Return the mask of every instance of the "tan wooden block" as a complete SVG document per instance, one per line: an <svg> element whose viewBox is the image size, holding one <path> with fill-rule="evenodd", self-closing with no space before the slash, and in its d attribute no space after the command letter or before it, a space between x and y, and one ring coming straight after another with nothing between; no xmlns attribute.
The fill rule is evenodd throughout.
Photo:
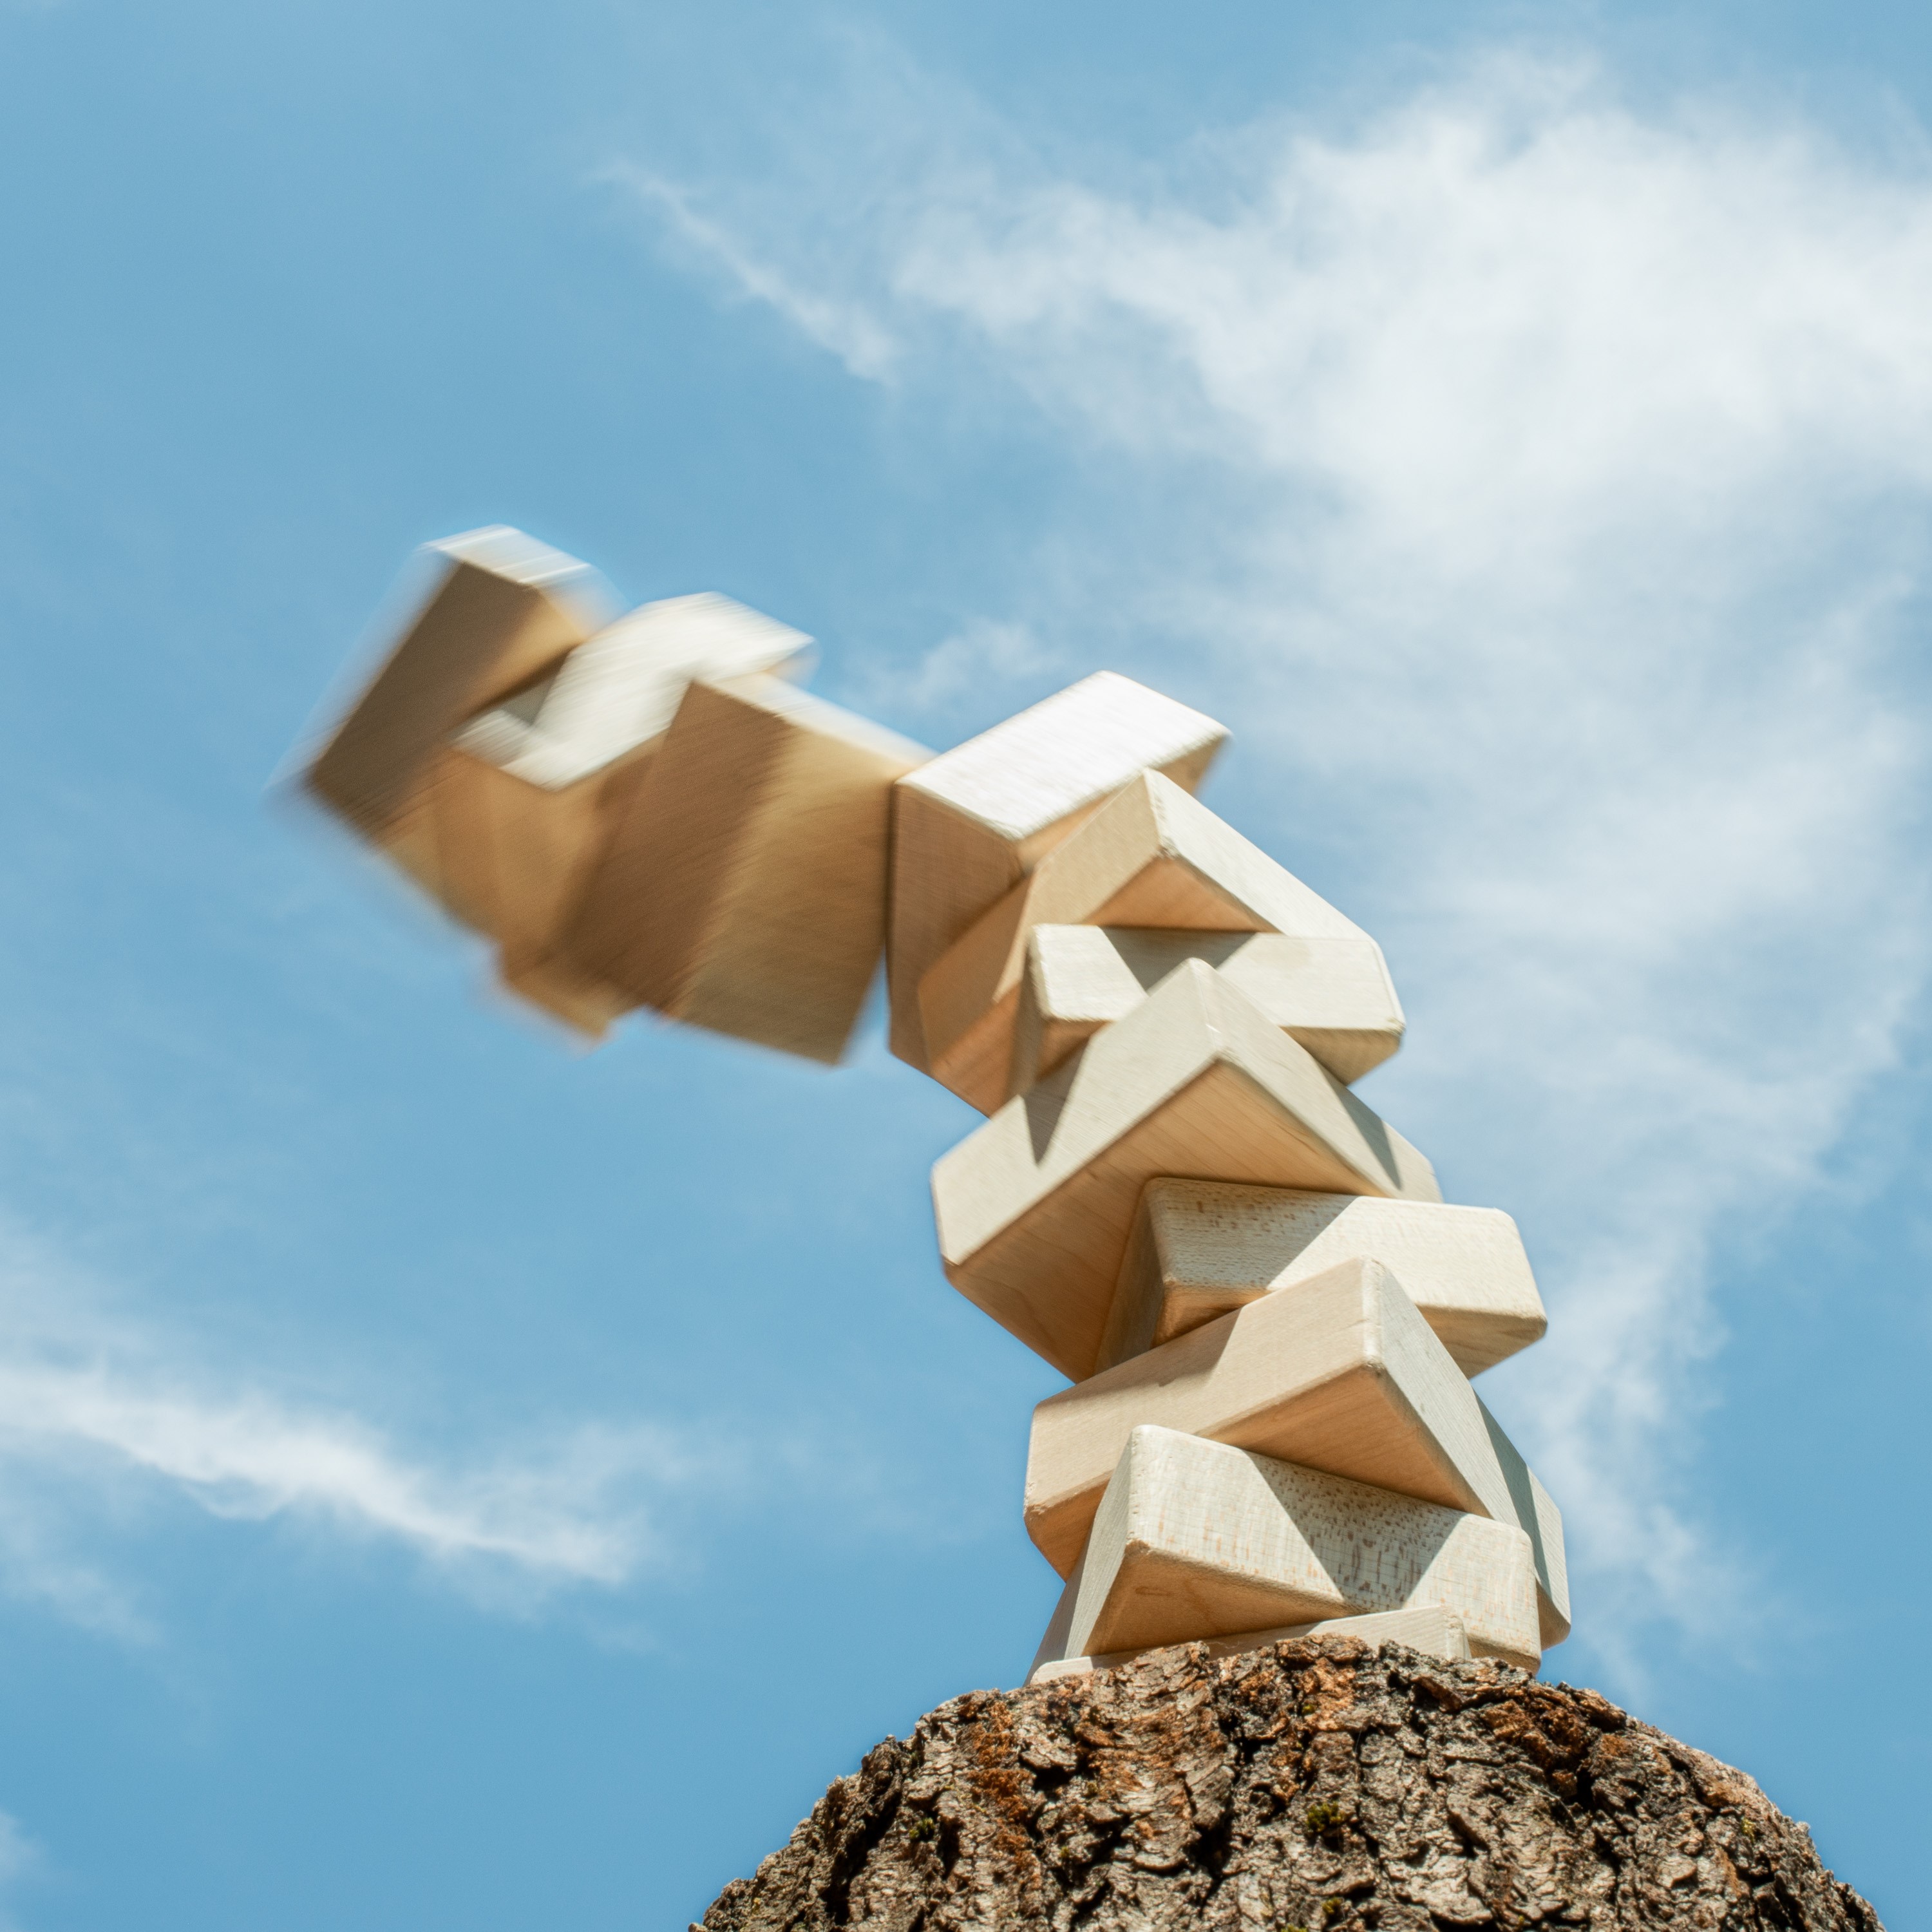
<svg viewBox="0 0 1932 1932"><path fill-rule="evenodd" d="M1397 1051L1404 1031L1404 1020L1379 946L1370 939L1312 938L1274 933L1206 933L1156 928L1042 924L1033 928L1012 1023L1010 1066L1002 1099L1027 1089L1102 1026L1121 1018L1182 960L1194 957L1212 966L1343 1084L1352 1084Z"/></svg>
<svg viewBox="0 0 1932 1932"><path fill-rule="evenodd" d="M1322 1636L1346 1636L1376 1646L1393 1642L1449 1661L1468 1660L1472 1654L1465 1624L1456 1614L1433 1606L1320 1620L1203 1640L1209 1658L1218 1659L1274 1646L1282 1642ZM1030 1686L1120 1666L1150 1655L1149 1649L1134 1649L1102 1654L1046 1660L1044 1654L1051 1636L1043 1644L1026 1681Z"/></svg>
<svg viewBox="0 0 1932 1932"><path fill-rule="evenodd" d="M1372 1256L1388 1263L1463 1372L1472 1376L1542 1337L1547 1320L1515 1222L1498 1210L1162 1178L1148 1183L1098 1359L1101 1368L1126 1360L1261 1296L1307 1280L1348 1258Z"/></svg>
<svg viewBox="0 0 1932 1932"><path fill-rule="evenodd" d="M691 683L662 744L616 817L567 938L570 956L635 1000L688 1022L829 1063L840 1058L862 1006L884 942L890 788L927 754L920 746L772 677Z"/></svg>
<svg viewBox="0 0 1932 1932"><path fill-rule="evenodd" d="M893 857L889 966L892 1051L923 1070L927 1064L918 1004L920 982L933 963L980 915L1112 796L1143 770L1155 770L1190 790L1198 784L1227 734L1216 722L1114 673L1097 673L928 763L897 788L893 802Z"/></svg>
<svg viewBox="0 0 1932 1932"><path fill-rule="evenodd" d="M1178 1175L1432 1200L1440 1195L1425 1159L1204 963L1186 961L1124 1018L1104 1029L1030 1092L1010 1102L934 1166L934 1196L941 1252L949 1277L969 1299L1073 1380L1094 1372L1142 1188L1156 1175Z"/></svg>
<svg viewBox="0 0 1932 1932"><path fill-rule="evenodd" d="M548 677L472 718L452 739L459 748L514 777L551 792L562 792L662 740L692 680L718 680L762 674L794 675L808 666L812 640L807 635L722 595L700 593L645 604L610 624L569 653Z"/></svg>
<svg viewBox="0 0 1932 1932"><path fill-rule="evenodd" d="M1033 929L1040 924L1180 928L1195 932L1286 932L1304 939L1344 940L1370 949L1379 968L1380 951L1359 928L1168 778L1151 771L1137 776L975 922L927 970L918 988L928 1070L957 1094L988 1112L1027 1083L1012 1082L1016 1016ZM1387 1004L1378 1017L1400 1026L1400 1010L1382 968Z"/></svg>
<svg viewBox="0 0 1932 1932"><path fill-rule="evenodd" d="M725 597L700 594L641 606L572 651L548 676L474 718L455 735L436 764L430 812L438 850L438 895L456 916L499 942L500 976L506 986L584 1031L596 1034L636 999L590 970L569 952L565 934L607 836L664 737L691 681L802 668L810 639Z"/></svg>
<svg viewBox="0 0 1932 1932"><path fill-rule="evenodd" d="M1436 1607L1461 1618L1472 1651L1534 1670L1541 1660L1537 1598L1529 1539L1520 1528L1150 1424L1132 1430L1042 1646L1039 1661L1114 1653L1366 1613Z"/></svg>
<svg viewBox="0 0 1932 1932"><path fill-rule="evenodd" d="M1561 1522L1523 1462L1390 1269L1377 1259L1347 1260L1291 1289L1262 1298L1044 1401L1034 1411L1026 1484L1025 1519L1030 1537L1063 1576L1072 1570L1131 1431L1142 1424L1172 1428L1452 1508L1517 1524L1530 1538L1536 1562L1544 1643L1558 1642L1569 1626Z"/></svg>
<svg viewBox="0 0 1932 1932"><path fill-rule="evenodd" d="M307 772L305 784L325 804L371 841L383 843L415 808L429 770L451 735L470 718L540 676L616 614L600 578L587 566L506 526L491 526L428 545L444 568L426 602Z"/></svg>

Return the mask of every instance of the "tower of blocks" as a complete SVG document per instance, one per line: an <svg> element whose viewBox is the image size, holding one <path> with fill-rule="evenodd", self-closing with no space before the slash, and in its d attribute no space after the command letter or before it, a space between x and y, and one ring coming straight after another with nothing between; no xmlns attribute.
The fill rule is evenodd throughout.
<svg viewBox="0 0 1932 1932"><path fill-rule="evenodd" d="M1500 1210L1443 1203L1430 1162L1351 1090L1400 1045L1403 1015L1376 940L1193 796L1227 734L1214 720L1120 676L1101 672L939 755L802 691L809 640L721 596L686 596L621 613L594 572L514 530L495 527L430 547L436 581L382 664L307 769L311 794L494 949L503 986L589 1035L637 1007L828 1063L844 1052L883 957L893 1051L987 1117L933 1172L938 1246L950 1282L1070 1382L1034 1412L1024 1506L1026 1529L1064 1586L1031 1671L1034 1682L1186 1640L1228 1649L1329 1629L1534 1668L1570 1628L1560 1515L1471 1382L1544 1334L1545 1313L1514 1222Z"/></svg>

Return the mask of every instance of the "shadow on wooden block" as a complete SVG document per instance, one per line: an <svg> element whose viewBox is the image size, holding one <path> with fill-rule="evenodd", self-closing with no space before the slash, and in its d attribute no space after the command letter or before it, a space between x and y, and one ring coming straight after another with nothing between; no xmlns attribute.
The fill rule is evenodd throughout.
<svg viewBox="0 0 1932 1932"><path fill-rule="evenodd" d="M1464 1373L1472 1376L1542 1338L1547 1319L1515 1222L1502 1210L1160 1177L1147 1184L1097 1360L1108 1368L1270 1292L1304 1282L1347 1259L1372 1257L1388 1264Z"/></svg>
<svg viewBox="0 0 1932 1932"><path fill-rule="evenodd" d="M1368 936L1310 889L1159 772L1140 773L1037 864L1031 874L989 908L926 970L917 991L929 1071L961 1096L988 1112L1012 1093L1016 1017L1033 930L1042 925L1162 928L1201 933L1286 933L1304 940L1344 940L1366 950L1381 981L1376 1022L1400 1034L1401 1016L1378 950Z"/></svg>
<svg viewBox="0 0 1932 1932"><path fill-rule="evenodd" d="M1176 1174L1423 1199L1439 1198L1432 1172L1424 1157L1203 963L1186 962L1126 1017L1103 1030L1033 1090L1010 1102L934 1166L934 1192L941 1252L949 1277L962 1293L1073 1380L1094 1372L1142 1188L1154 1176Z"/></svg>
<svg viewBox="0 0 1932 1932"><path fill-rule="evenodd" d="M508 526L491 526L426 546L441 571L425 602L309 766L304 781L310 792L367 838L380 844L405 830L434 764L454 732L473 716L546 672L616 614L608 592L591 568Z"/></svg>
<svg viewBox="0 0 1932 1932"><path fill-rule="evenodd" d="M1035 1665L1376 1612L1436 1607L1461 1618L1474 1654L1496 1656L1533 1672L1541 1660L1534 1578L1528 1538L1520 1528L1156 1426L1132 1431L1041 1648Z"/></svg>
<svg viewBox="0 0 1932 1932"><path fill-rule="evenodd" d="M616 816L662 742L692 679L801 670L810 640L724 597L706 595L664 600L616 619L594 572L513 531L497 528L431 547L448 560L431 596L307 774L308 788L435 898L450 915L497 944L500 979L508 988L587 1034L597 1035L637 1000L572 954L566 932Z"/></svg>
<svg viewBox="0 0 1932 1932"><path fill-rule="evenodd" d="M1026 1484L1025 1519L1030 1537L1063 1576L1076 1562L1109 1480L1134 1427L1153 1424L1518 1526L1529 1537L1537 1574L1541 1637L1546 1648L1568 1634L1569 1614L1561 1516L1390 1270L1376 1259L1347 1260L1291 1290L1262 1298L1044 1401L1034 1409Z"/></svg>
<svg viewBox="0 0 1932 1932"><path fill-rule="evenodd" d="M1210 966L1345 1085L1352 1084L1399 1049L1405 1024L1380 949L1371 939L1307 938L1276 933L1200 933L1170 929L1046 925L1033 927L1011 1024L1010 1064L1000 1100L1028 1089L1102 1026L1122 1018L1181 962L1195 958Z"/></svg>
<svg viewBox="0 0 1932 1932"><path fill-rule="evenodd" d="M1198 784L1227 734L1216 722L1117 674L1102 672L1082 681L928 763L897 788L894 798L892 895L888 961L892 1052L924 1071L928 1068L919 1002L920 983L934 962L971 924L1110 797L1145 769L1157 771L1189 791Z"/></svg>
<svg viewBox="0 0 1932 1932"><path fill-rule="evenodd" d="M890 788L927 755L922 747L768 676L692 683L650 766L622 800L567 937L570 954L631 998L680 1020L824 1062L842 1054L879 959L884 935Z"/></svg>

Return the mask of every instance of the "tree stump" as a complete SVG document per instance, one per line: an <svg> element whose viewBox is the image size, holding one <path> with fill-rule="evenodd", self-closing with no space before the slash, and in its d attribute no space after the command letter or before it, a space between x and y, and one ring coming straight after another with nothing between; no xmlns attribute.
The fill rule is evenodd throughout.
<svg viewBox="0 0 1932 1932"><path fill-rule="evenodd" d="M1748 1777L1631 1718L1593 1691L1543 1682L1494 1660L1450 1664L1397 1646L1318 1636L1213 1660L1198 1643L1154 1652L1126 1666L1011 1692L965 1694L872 1750L856 1774L837 1780L786 1846L724 1891L694 1932L978 1932L1029 1927L1098 1932L1440 1932L1442 1928L1699 1928L1702 1932L1882 1932L1875 1912L1821 1864L1805 1826L1784 1818Z"/></svg>

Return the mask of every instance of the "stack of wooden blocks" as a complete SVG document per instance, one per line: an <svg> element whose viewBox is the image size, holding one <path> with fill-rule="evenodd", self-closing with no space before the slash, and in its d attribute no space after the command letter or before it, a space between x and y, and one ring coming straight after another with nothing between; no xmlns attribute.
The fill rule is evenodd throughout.
<svg viewBox="0 0 1932 1932"><path fill-rule="evenodd" d="M1472 1388L1471 1378L1540 1336L1545 1316L1514 1222L1498 1210L1443 1204L1430 1163L1350 1090L1400 1044L1402 1014L1376 942L1192 796L1226 734L1214 721L1120 676L1100 673L939 757L799 689L808 640L721 596L682 597L620 615L592 572L514 531L495 528L433 546L437 579L425 602L308 770L313 793L495 948L505 986L587 1033L638 1006L821 1060L842 1056L884 953L893 1050L988 1117L934 1170L940 1250L953 1286L1073 1384L1035 1410L1024 1502L1028 1532L1066 1586L1033 1670L1036 1679L1195 1639L1230 1648L1313 1629L1348 1628L1449 1656L1493 1655L1531 1669L1569 1630L1560 1515Z"/></svg>

